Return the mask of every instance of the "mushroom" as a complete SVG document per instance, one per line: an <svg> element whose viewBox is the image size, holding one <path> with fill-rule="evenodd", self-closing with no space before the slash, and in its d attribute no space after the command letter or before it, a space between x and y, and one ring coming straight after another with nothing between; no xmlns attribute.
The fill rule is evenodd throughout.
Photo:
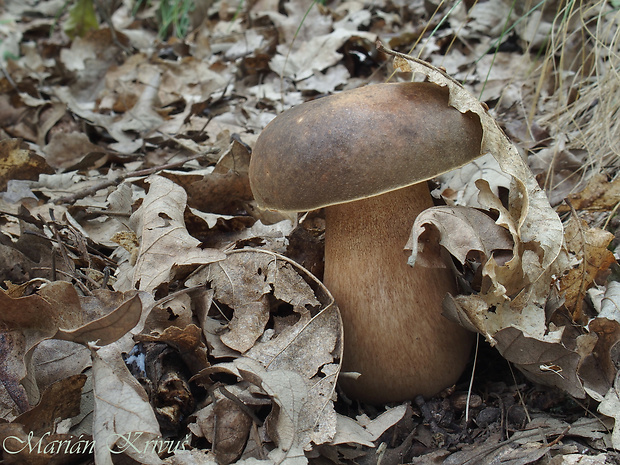
<svg viewBox="0 0 620 465"><path fill-rule="evenodd" d="M442 301L447 294L456 292L455 279L450 268L426 268L408 265L404 248L417 214L433 205L426 180L465 164L481 155L482 128L478 116L472 113L463 114L448 104L448 90L435 84L410 82L371 85L303 103L279 115L260 133L253 150L249 171L251 189L259 206L273 210L297 212L326 208L325 259L324 283L333 295L341 311L344 329L343 372L358 372L359 378L341 376L340 385L349 396L371 403L402 401L420 395L428 397L455 383L463 371L469 358L473 334L442 316ZM428 244L433 253L440 254L440 246Z"/></svg>

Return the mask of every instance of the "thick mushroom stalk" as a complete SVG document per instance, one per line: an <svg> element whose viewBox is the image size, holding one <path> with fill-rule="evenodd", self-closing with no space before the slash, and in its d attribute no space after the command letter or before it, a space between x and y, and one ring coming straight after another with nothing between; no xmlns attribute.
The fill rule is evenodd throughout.
<svg viewBox="0 0 620 465"><path fill-rule="evenodd" d="M453 275L448 268L409 267L404 248L410 233L412 222L420 212L433 205L426 182L367 199L326 208L325 271L324 282L341 309L345 331L343 371L357 371L362 375L356 380L345 377L341 379L342 388L352 397L373 403L410 399L418 395L431 396L457 381L469 357L472 334L441 316L442 301L446 294L456 291Z"/></svg>
<svg viewBox="0 0 620 465"><path fill-rule="evenodd" d="M325 282L340 308L344 326L344 369L362 374L357 380L343 377L341 384L349 395L373 403L404 400L419 395L430 396L455 382L465 367L473 336L441 315L441 301L448 292L455 292L454 279L448 268L434 269L409 266L403 250L416 216L432 204L425 180L468 163L480 155L482 129L478 117L472 113L463 114L448 104L448 90L431 83L401 83L373 85L305 103L287 111L273 120L257 138L250 164L250 184L257 203L266 208L284 211L304 211L326 207Z"/></svg>

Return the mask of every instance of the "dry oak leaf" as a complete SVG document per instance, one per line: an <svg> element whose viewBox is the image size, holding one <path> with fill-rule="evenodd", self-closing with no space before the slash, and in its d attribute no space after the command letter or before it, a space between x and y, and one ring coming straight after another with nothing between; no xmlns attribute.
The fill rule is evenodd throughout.
<svg viewBox="0 0 620 465"><path fill-rule="evenodd" d="M296 449L292 456L282 451L273 453L277 458L295 461L305 461L302 452L311 448L311 444L322 444L330 441L336 433L336 415L333 407L335 383L339 373L342 354L342 325L339 313L330 294L319 281L306 270L286 257L265 250L244 249L229 252L227 259L210 265L206 279L213 289L213 301L226 304L235 312L246 313L251 303L272 302L267 315L274 327L267 329L264 323L256 324L252 337L260 336L242 358L238 358L232 363L220 363L202 372L201 376L219 372L233 374L265 390L276 406L267 429L273 439ZM239 363L249 363L252 368L240 369ZM230 331L242 332L244 327L233 327ZM279 308L288 309L286 315L279 315ZM248 316L236 321L250 321ZM220 337L230 343L225 337L226 333Z"/></svg>
<svg viewBox="0 0 620 465"><path fill-rule="evenodd" d="M563 204L558 206L557 211L562 212L570 211L571 206L578 211L584 210L595 211L611 211L617 206L620 198L620 177L610 182L605 174L596 174L589 179L585 188L579 192L572 194L568 196L568 201L570 205Z"/></svg>
<svg viewBox="0 0 620 465"><path fill-rule="evenodd" d="M584 381L584 386L591 397L600 402L612 387L618 374L617 367L617 354L620 347L620 282L610 281L605 290L598 316L590 321L588 325L589 335L593 337L593 347L589 347L584 357L579 373Z"/></svg>
<svg viewBox="0 0 620 465"><path fill-rule="evenodd" d="M62 322L73 320L73 314L79 314L80 308L76 293L70 283L63 282L47 283L37 294L21 297L13 297L0 288L0 343L1 349L0 380L7 393L22 413L30 409L30 405L26 391L20 382L27 374L25 357L37 344L46 339L53 337ZM35 386L29 392L31 402L38 400L38 391ZM12 289L13 294L24 290L26 286Z"/></svg>
<svg viewBox="0 0 620 465"><path fill-rule="evenodd" d="M338 421L337 432L331 443L332 445L343 444L359 444L374 448L374 442L389 428L394 425L403 418L407 411L407 405L401 405L387 410L373 420L371 420L365 415L358 417L357 421L343 415L338 414Z"/></svg>
<svg viewBox="0 0 620 465"><path fill-rule="evenodd" d="M268 371L259 363L253 360L245 358L238 358L233 362L243 379L261 388L273 400L273 407L265 422L265 426L270 438L274 441L277 447L269 453L268 457L276 463L297 464L306 464L307 460L304 453L304 445L302 438L300 424L300 416L307 398L307 385L300 375L293 371L283 370Z"/></svg>
<svg viewBox="0 0 620 465"><path fill-rule="evenodd" d="M565 240L567 250L579 260L578 266L572 268L559 280L560 292L564 297L566 308L570 311L574 321L584 324L586 317L581 309L588 289L593 285L598 274L608 269L615 261L614 254L606 248L614 237L612 233L596 228L590 228L586 222L572 215L565 229Z"/></svg>
<svg viewBox="0 0 620 465"><path fill-rule="evenodd" d="M337 29L328 34L314 36L305 41L301 42L298 49L289 52L289 44L282 44L277 46L278 54L273 57L268 65L276 73L290 78L297 82L312 77L315 70L321 71L338 63L342 58L342 54L336 51L352 37L365 39L373 43L377 36L371 32Z"/></svg>
<svg viewBox="0 0 620 465"><path fill-rule="evenodd" d="M220 340L228 347L241 353L245 353L253 347L256 342L263 334L270 317L270 304L266 295L261 297L258 301L237 305L232 318L228 325L228 331L220 336Z"/></svg>
<svg viewBox="0 0 620 465"><path fill-rule="evenodd" d="M328 307L314 316L309 312L302 312L294 324L286 324L276 336L260 341L245 354L249 357L261 362L270 369L292 369L301 374L304 378L309 380L316 376L324 366L338 361L340 326L339 315L335 307Z"/></svg>
<svg viewBox="0 0 620 465"><path fill-rule="evenodd" d="M563 229L561 221L550 205L544 193L537 184L536 180L518 152L480 102L455 81L440 70L419 60L404 56L412 62L412 68L428 77L431 81L450 89L450 104L462 112L472 111L479 116L483 129L482 153L490 152L496 159L501 169L512 177L508 209L506 209L485 181L479 179L476 183L479 190L478 201L482 207L499 215L496 223L510 232L514 243L512 259L502 264L490 258L483 268L483 285L479 295L471 297L463 302L473 304L471 313L484 317L474 324L489 339L500 327L487 327L487 321L482 314L485 303L488 308L495 307L495 313L503 320L508 321L500 315L505 311L510 314L529 306L542 309L541 305L553 284L551 268L557 272L564 262L555 263L562 251Z"/></svg>
<svg viewBox="0 0 620 465"><path fill-rule="evenodd" d="M423 61L404 55L395 53L400 57L409 60L413 71L423 74L432 82L449 89L449 104L463 113L470 111L479 116L483 131L483 137L481 149L482 154L489 152L495 157L502 171L510 175L512 179L510 192L509 205L510 222L514 222L516 235L519 241L535 252L538 275L542 275L559 255L562 245L563 229L561 221L550 205L545 193L541 189L533 175L515 147L481 103L458 82L439 69ZM381 51L386 49L380 44Z"/></svg>
<svg viewBox="0 0 620 465"><path fill-rule="evenodd" d="M26 346L26 350L30 350L39 342L50 337L55 333L62 318L61 309L52 304L57 303L52 299L47 299L40 295L34 294L22 297L10 296L7 291L0 289L0 322L3 331L23 331ZM70 283L62 282L47 284L48 289L61 287L65 290L74 290ZM76 310L71 305L69 310Z"/></svg>
<svg viewBox="0 0 620 465"><path fill-rule="evenodd" d="M71 132L55 132L48 144L41 148L46 155L47 162L55 168L62 168L68 171L73 171L81 168L85 170L99 168L108 160L103 149L90 142L88 136L82 132L75 131Z"/></svg>
<svg viewBox="0 0 620 465"><path fill-rule="evenodd" d="M89 349L83 345L67 341L63 341L55 339L47 339L37 345L32 354L31 362L34 369L35 381L39 389L44 389L55 382L81 372L91 365L91 358Z"/></svg>
<svg viewBox="0 0 620 465"><path fill-rule="evenodd" d="M0 141L0 192L6 189L8 181L17 179L26 180L37 180L40 174L53 174L54 170L47 163L44 158L29 149L25 143L20 139L6 139Z"/></svg>
<svg viewBox="0 0 620 465"><path fill-rule="evenodd" d="M88 376L81 374L77 374L60 380L48 387L42 394L39 403L29 411L22 414L13 421L24 425L28 431L41 435L54 430L59 420L63 420L77 416L80 412L81 392Z"/></svg>
<svg viewBox="0 0 620 465"><path fill-rule="evenodd" d="M99 465L113 465L112 454L114 447L127 454L139 463L146 465L160 465L163 461L145 444L150 440L161 438L159 425L144 389L129 371L116 347L112 345L96 350L91 346L93 361L93 371L94 409L92 430L95 443L95 462Z"/></svg>
<svg viewBox="0 0 620 465"><path fill-rule="evenodd" d="M229 325L230 332L222 334L221 339L227 346L235 348L248 337L245 333L249 331L252 335L253 343L245 354L271 369L293 369L308 379L313 378L323 366L341 358L341 326L339 314L331 296L318 281L307 271L287 258L277 254L260 250L244 249L229 253L227 260L210 265L208 279L215 290L214 299L231 307L235 313ZM268 298L271 293L277 300L293 305L294 319L280 318L277 314L273 315L274 331L263 336L269 316ZM313 280L319 291L314 290L306 280Z"/></svg>
<svg viewBox="0 0 620 465"><path fill-rule="evenodd" d="M202 334L202 330L195 325L191 324L183 328L172 326L168 327L164 332L158 335L153 335L139 334L133 337L138 342L153 342L164 343L175 349L193 374L209 366L206 347L201 338Z"/></svg>
<svg viewBox="0 0 620 465"><path fill-rule="evenodd" d="M578 398L585 398L585 392L577 373L581 357L576 351L569 350L559 341L546 341L526 336L522 331L513 327L507 327L494 334L498 349L504 358L514 363L532 380L550 386L555 386Z"/></svg>
<svg viewBox="0 0 620 465"><path fill-rule="evenodd" d="M428 225L438 230L440 238L439 243L455 257L460 263L464 265L471 252L477 251L482 255L480 263L485 263L487 259L491 257L494 251L507 250L512 252L514 244L509 231L496 223L493 219L483 212L469 207L432 207L419 214L414 223L411 235L404 250L411 250L410 263L419 263L423 266L436 266L437 264L428 262L424 255L424 249L418 249L419 242L417 238L423 235ZM453 234L456 230L459 234Z"/></svg>
<svg viewBox="0 0 620 465"><path fill-rule="evenodd" d="M496 223L510 232L514 245L511 259L503 264L491 258L483 265L481 290L478 294L454 297L446 301L455 319L465 321L467 327L476 329L498 348L504 357L516 363L519 368L536 381L560 387L575 396L582 397L586 394L577 373L583 355L567 347L562 337L563 329L547 327L546 312L551 313L562 305L556 286L557 277L564 275L574 263L564 247L564 233L562 223L521 156L484 107L457 82L438 69L421 61L402 55L413 63L412 68L428 77L430 81L449 88L451 105L462 112L471 111L479 115L483 130L482 153L490 152L496 159L501 169L512 177L509 195L509 204L507 209L482 179L475 182L479 190L478 204L499 216Z"/></svg>
<svg viewBox="0 0 620 465"><path fill-rule="evenodd" d="M241 353L248 351L263 333L270 316L270 305L266 296L271 293L271 285L266 279L266 265L263 254L249 253L251 254L230 254L227 259L210 265L207 279L215 290L214 299L234 309L233 319L228 323L228 331L220 336L220 340L227 346Z"/></svg>
<svg viewBox="0 0 620 465"><path fill-rule="evenodd" d="M154 109L158 104L158 90L161 81L161 77L159 73L153 73L149 78L147 83L135 104L130 111L126 112L119 120L115 122L115 126L122 127L125 132L134 131L140 134L148 133L158 127L163 121L163 117Z"/></svg>
<svg viewBox="0 0 620 465"><path fill-rule="evenodd" d="M250 155L251 149L236 136L230 138L231 142L221 155L212 171L199 180L190 183L186 188L188 193L190 206L203 212L208 212L212 214L236 214L245 204L253 199L248 176ZM229 131L225 131L222 136L227 135Z"/></svg>
<svg viewBox="0 0 620 465"><path fill-rule="evenodd" d="M135 230L140 238L140 248L136 264L133 270L133 283L136 288L149 292L154 291L159 285L172 281L184 269L192 269L198 266L222 260L227 256L216 249L200 249L200 242L190 235L186 229L183 216L187 201L187 193L179 186L162 176L151 176L147 180L150 184L150 189L140 208L132 215L131 220L136 226Z"/></svg>
<svg viewBox="0 0 620 465"><path fill-rule="evenodd" d="M309 321L311 317L308 308L313 307L317 308L321 305L310 286L300 275L291 262L278 255L257 251L246 250L238 253L231 253L225 261L218 262L210 266L208 279L215 290L215 300L234 308L234 316L228 325L229 331L221 336L221 341L229 347L243 353L252 349L251 357L269 364L275 363L273 358L276 354L283 357L286 349L304 326L300 320L294 326L298 329L292 333L281 327L276 329L277 337L270 337L253 349L258 338L263 334L270 317L270 300L266 297L271 294L281 301L291 304L297 317ZM321 364L331 362L333 356L329 355L327 359L320 357L314 357L316 367L309 376L313 375ZM330 350L336 347L334 341ZM268 344L272 349L267 349Z"/></svg>
<svg viewBox="0 0 620 465"><path fill-rule="evenodd" d="M249 384L244 381L238 384L226 386L218 386L212 389L214 402L209 404L193 413L188 428L196 438L205 438L217 449L218 412L213 406L224 399L233 400L236 406L234 407L226 402L222 405L230 405L235 412L231 412L233 422L235 416L243 411L250 420L248 425L244 419L238 417L240 428L229 438L234 442L240 441L242 435L246 440L248 429L244 429L246 424L248 428L254 424L256 418L250 419L252 409L271 405L271 400L265 396L261 389L252 386L248 390ZM230 363L230 370L224 368L219 372L240 377L238 370ZM245 450L246 457L254 454L249 450ZM260 425L260 420L256 422L256 426Z"/></svg>
<svg viewBox="0 0 620 465"><path fill-rule="evenodd" d="M618 371L614 355L620 348L620 321L601 317L591 319L588 325L588 334L580 336L584 341L583 359L579 369L579 375L589 395L596 400L601 401L613 384ZM586 339L589 335L592 341Z"/></svg>
<svg viewBox="0 0 620 465"><path fill-rule="evenodd" d="M492 154L488 153L474 160L468 164L458 169L439 176L438 178L441 183L439 190L441 197L445 199L448 204L465 205L475 208L481 207L477 201L479 191L475 183L470 182L474 179L483 179L489 184L492 191L497 194L501 188L508 190L510 187L511 177L502 171L497 161Z"/></svg>

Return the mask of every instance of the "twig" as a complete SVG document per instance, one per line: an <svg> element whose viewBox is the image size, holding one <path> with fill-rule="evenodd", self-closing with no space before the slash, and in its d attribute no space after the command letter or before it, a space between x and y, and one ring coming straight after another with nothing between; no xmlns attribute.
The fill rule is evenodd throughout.
<svg viewBox="0 0 620 465"><path fill-rule="evenodd" d="M55 200L54 204L71 204L78 200L94 194L98 191L119 184L127 178L136 177L143 177L164 170L174 168L181 166L190 161L202 158L207 154L220 152L218 148L213 148L206 152L192 156L178 162L166 164L150 168L122 174L111 180L107 180L76 193Z"/></svg>
<svg viewBox="0 0 620 465"><path fill-rule="evenodd" d="M471 394L473 389L473 384L475 376L475 370L476 370L479 347L480 334L476 332L476 344L472 370L470 381L467 394L465 416L465 424L467 425L469 422L469 414Z"/></svg>

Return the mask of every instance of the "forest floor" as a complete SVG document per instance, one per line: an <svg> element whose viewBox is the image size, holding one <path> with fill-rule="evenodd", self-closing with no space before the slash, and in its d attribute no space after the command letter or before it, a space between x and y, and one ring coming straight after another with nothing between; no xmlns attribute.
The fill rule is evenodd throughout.
<svg viewBox="0 0 620 465"><path fill-rule="evenodd" d="M128 1L0 0L0 321L0 408L3 463L56 464L367 463L556 465L620 463L620 363L619 208L620 126L620 6L617 1L561 2L461 1L197 1L191 11L165 14L163 5L191 3L154 1L136 6ZM452 317L479 334L476 350L459 382L432 398L375 406L348 399L338 387L344 333L337 307L323 283L324 210L297 215L265 211L254 201L248 176L252 150L263 128L277 115L308 100L367 85L426 79L449 88L453 106L480 113L489 155L431 182L435 204L421 224L442 232L441 243L452 255L462 286L450 307ZM393 61L388 50L404 53L429 63ZM161 25L168 17L181 19L164 32ZM376 50L379 39L389 53Z"/></svg>

